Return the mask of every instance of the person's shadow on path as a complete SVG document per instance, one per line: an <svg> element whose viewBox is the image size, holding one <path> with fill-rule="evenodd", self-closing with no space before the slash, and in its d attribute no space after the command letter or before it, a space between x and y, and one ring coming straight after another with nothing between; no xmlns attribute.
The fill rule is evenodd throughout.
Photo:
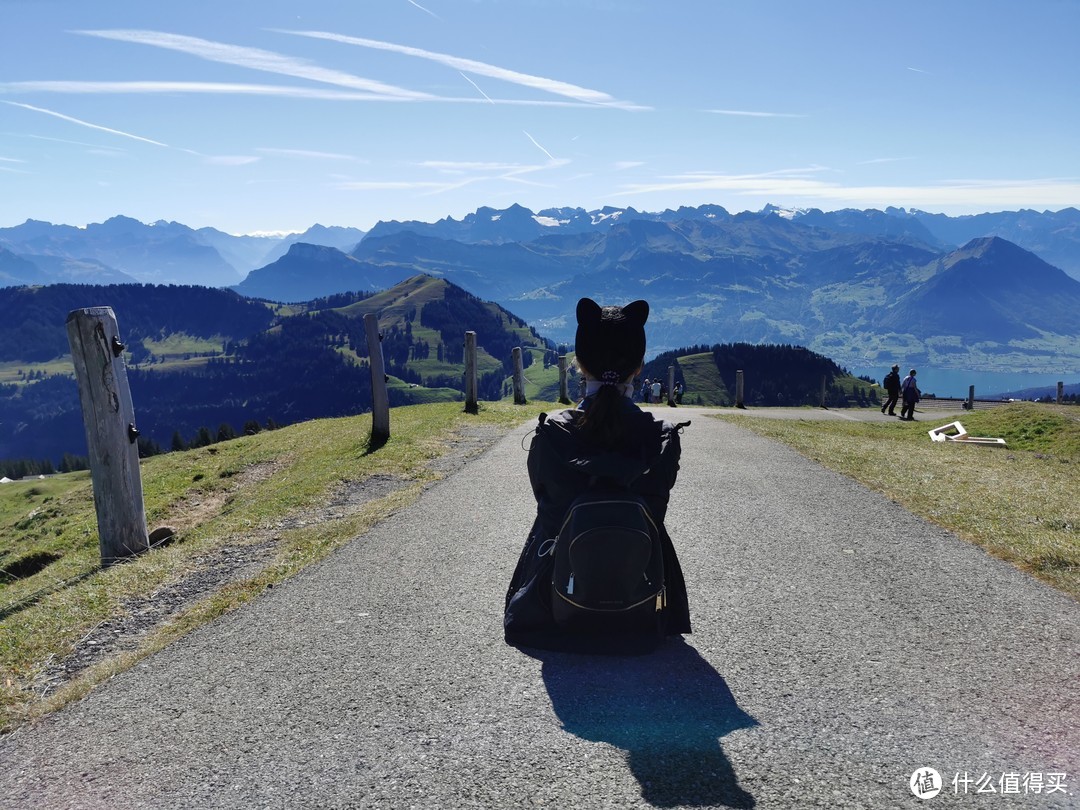
<svg viewBox="0 0 1080 810"><path fill-rule="evenodd" d="M628 765L640 784L642 797L653 806L666 807L679 805L754 808L756 799L739 786L737 777L720 744L720 738L733 730L755 726L758 721L740 709L721 675L681 638L672 638L650 654L632 656L584 655L519 647L521 651L542 661L542 676L555 711L566 730L585 740L609 743L628 752Z"/></svg>

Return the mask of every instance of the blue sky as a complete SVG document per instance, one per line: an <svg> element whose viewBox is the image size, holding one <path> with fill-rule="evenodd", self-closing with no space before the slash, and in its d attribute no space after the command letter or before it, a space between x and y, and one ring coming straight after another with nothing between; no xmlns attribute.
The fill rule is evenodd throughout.
<svg viewBox="0 0 1080 810"><path fill-rule="evenodd" d="M149 223L161 219L236 233L303 230L315 223L369 228L378 220L459 218L479 207L631 206L648 211L714 202L734 212L774 205L831 209L903 206L953 215L1025 208L1057 210L1080 204L1080 48L1080 3L1075 0L912 0L901 2L778 0L303 0L187 0L183 3L65 0L0 0L0 228L32 219L82 226L120 213Z"/></svg>

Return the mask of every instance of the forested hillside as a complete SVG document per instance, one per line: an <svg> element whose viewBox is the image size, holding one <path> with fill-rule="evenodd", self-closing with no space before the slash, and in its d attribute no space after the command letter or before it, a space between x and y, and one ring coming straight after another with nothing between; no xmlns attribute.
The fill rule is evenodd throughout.
<svg viewBox="0 0 1080 810"><path fill-rule="evenodd" d="M274 425L365 412L372 406L363 315L378 314L383 354L390 381L390 405L463 398L463 343L466 330L477 332L480 399L498 399L511 369L511 349L521 345L526 366L536 357L550 359L551 349L523 320L442 280L418 276L379 293L345 293L290 307L246 300L233 292L201 288L124 285L108 287L65 286L0 290L0 306L7 340L0 364L0 459L61 460L66 453L85 454L85 441L64 324L69 310L93 305L112 307L120 326L142 449L149 453Z"/></svg>
<svg viewBox="0 0 1080 810"><path fill-rule="evenodd" d="M830 407L866 406L877 402L877 392L871 381L854 377L830 359L801 347L788 345L735 343L710 346L694 346L663 353L645 365L641 378L659 379L666 385L669 367L674 366L676 380L684 385L683 404L731 406L735 403L737 371L743 371L743 403L749 406L787 406L820 405L822 400L822 380L826 387L825 404Z"/></svg>

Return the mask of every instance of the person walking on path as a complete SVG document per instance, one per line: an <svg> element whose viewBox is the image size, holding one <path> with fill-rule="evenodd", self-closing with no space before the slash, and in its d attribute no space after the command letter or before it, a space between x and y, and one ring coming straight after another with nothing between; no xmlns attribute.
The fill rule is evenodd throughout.
<svg viewBox="0 0 1080 810"><path fill-rule="evenodd" d="M915 404L920 400L920 392L917 386L916 379L916 369L909 370L909 375L902 380L901 385L901 389L903 400L903 404L901 410L900 418L909 421L914 421L914 410Z"/></svg>
<svg viewBox="0 0 1080 810"><path fill-rule="evenodd" d="M649 311L647 302L639 300L622 307L601 307L589 298L582 298L577 305L576 355L587 380L586 397L577 408L542 417L530 443L527 465L532 490L537 506L536 516L508 587L504 610L504 628L507 643L556 648L566 640L551 611L553 555L545 549L558 537L572 502L596 481L613 481L643 500L660 537L666 597L664 631L668 636L691 633L687 591L678 558L664 524L670 493L676 480L681 452L679 427L637 407L632 400L634 378L642 369L646 345L644 327Z"/></svg>
<svg viewBox="0 0 1080 810"><path fill-rule="evenodd" d="M895 416L895 406L899 398L901 387L901 382L899 374L899 364L894 364L891 370L885 377L883 381L885 389L888 395L886 402L881 406L881 412Z"/></svg>

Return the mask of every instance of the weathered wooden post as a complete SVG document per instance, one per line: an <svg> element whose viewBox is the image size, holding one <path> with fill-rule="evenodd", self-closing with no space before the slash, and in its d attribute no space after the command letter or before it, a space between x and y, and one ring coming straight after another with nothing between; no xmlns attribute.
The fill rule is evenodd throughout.
<svg viewBox="0 0 1080 810"><path fill-rule="evenodd" d="M465 331L465 378L464 382L465 392L465 412L472 414L478 414L477 392L478 388L477 377L477 340L475 331Z"/></svg>
<svg viewBox="0 0 1080 810"><path fill-rule="evenodd" d="M967 401L964 407L968 410L974 410L975 386L973 385L969 385L969 389Z"/></svg>
<svg viewBox="0 0 1080 810"><path fill-rule="evenodd" d="M385 442L390 436L390 424L387 382L381 343L382 339L378 325L378 315L368 312L364 317L364 322L368 351L372 390L372 417L371 444L375 446Z"/></svg>
<svg viewBox="0 0 1080 810"><path fill-rule="evenodd" d="M745 408L744 401L744 374L743 370L737 370L736 375L736 385L735 406L738 408Z"/></svg>
<svg viewBox="0 0 1080 810"><path fill-rule="evenodd" d="M674 365L669 365L667 371L667 405L675 407L674 394L675 369Z"/></svg>
<svg viewBox="0 0 1080 810"><path fill-rule="evenodd" d="M133 406L117 324L113 311L108 307L94 307L70 311L66 323L78 387L88 447L94 500L98 526L101 563L105 566L149 549Z"/></svg>
<svg viewBox="0 0 1080 810"><path fill-rule="evenodd" d="M1059 405L1063 404L1064 398L1064 393L1063 388L1064 386L1063 381L1057 381L1057 388L1056 403Z"/></svg>
<svg viewBox="0 0 1080 810"><path fill-rule="evenodd" d="M513 382L514 404L519 405L527 404L524 392L524 382L522 352L521 347L514 347L512 351L513 365Z"/></svg>
<svg viewBox="0 0 1080 810"><path fill-rule="evenodd" d="M827 376L823 374L822 378L821 389L821 400L820 407L823 409L827 409L826 404L826 396Z"/></svg>
<svg viewBox="0 0 1080 810"><path fill-rule="evenodd" d="M558 401L562 404L569 404L567 373L567 359L566 355L560 355L558 359L559 377L559 397Z"/></svg>

